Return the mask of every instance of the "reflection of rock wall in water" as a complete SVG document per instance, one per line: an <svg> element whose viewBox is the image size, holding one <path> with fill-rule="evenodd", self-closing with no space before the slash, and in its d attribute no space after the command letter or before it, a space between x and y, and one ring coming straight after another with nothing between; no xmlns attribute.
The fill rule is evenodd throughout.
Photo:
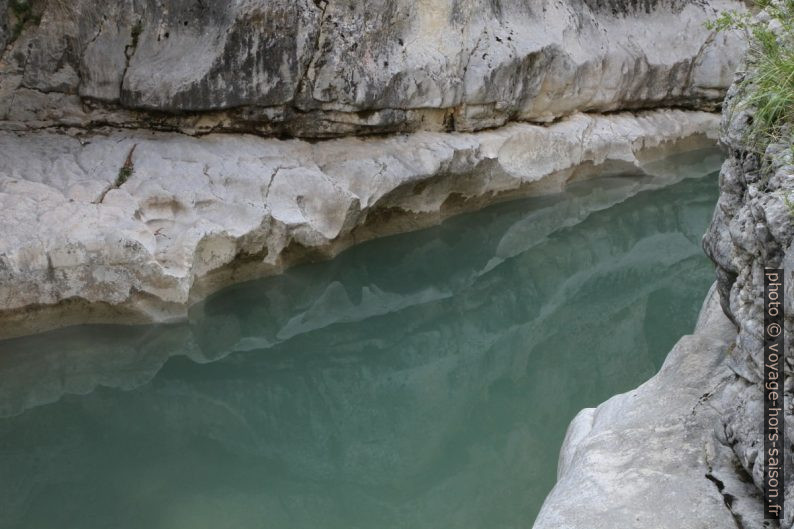
<svg viewBox="0 0 794 529"><path fill-rule="evenodd" d="M27 483L0 491L1 511L13 517L33 505L36 513L70 499L58 482L75 464L90 481L69 485L76 491L91 489L93 473L119 468L126 494L117 497L111 486L104 504L113 509L131 498L161 506L144 483L179 491L166 512L137 509L129 524L174 518L173 527L194 527L196 516L211 520L215 497L233 513L283 525L316 528L318 512L331 522L344 519L344 506L354 506L364 519L396 519L415 527L486 525L500 519L509 526L531 519L534 507L528 505L520 520L503 518L515 510L502 507L542 496L548 485L537 476L553 477L554 458L537 458L541 446L560 443L544 437L562 431L583 400L596 403L625 383L627 371L643 378L654 371L663 350L642 339L659 316L648 307L691 306L709 280L696 242L712 203L702 192L713 184L698 179L618 204L639 191L668 180L611 179L574 188L566 195L504 205L407 238L376 241L321 265L299 268L259 283L240 285L195 307L189 323L163 327L70 330L2 343L0 378L4 414L25 413L0 423L1 465L8 474L31 476ZM195 457L198 475L185 477L178 469ZM193 489L184 482L217 484L217 490ZM59 347L47 355L30 355L52 342ZM151 436L166 440L152 456ZM130 446L128 453L117 459L113 446ZM480 498L461 507L454 500L459 497ZM181 357L216 362L203 366ZM560 394L558 387L569 387L574 394ZM62 393L90 392L83 398ZM37 495L49 481L47 496ZM667 296L667 303L648 301Z"/></svg>
<svg viewBox="0 0 794 529"><path fill-rule="evenodd" d="M746 506L756 498L751 486L745 483L730 483L728 489L714 474L716 458L726 455L714 441L713 426L724 406L719 398L712 398L733 376L724 359L724 352L736 335L731 323L721 311L715 287L707 295L693 333L681 338L667 356L660 371L637 388L611 398L597 407L581 410L569 426L560 454L557 483L546 499L534 525L535 529L610 529L618 527L637 529L675 529L686 528L761 527L762 519L756 507L753 519L737 515L737 505ZM726 503L727 490L735 496Z"/></svg>

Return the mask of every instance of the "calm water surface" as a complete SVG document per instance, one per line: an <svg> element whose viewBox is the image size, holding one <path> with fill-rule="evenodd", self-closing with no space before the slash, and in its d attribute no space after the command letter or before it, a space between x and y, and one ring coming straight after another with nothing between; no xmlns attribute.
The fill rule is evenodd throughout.
<svg viewBox="0 0 794 529"><path fill-rule="evenodd" d="M34 529L228 529L528 528L554 482L557 457L566 427L577 411L637 385L655 373L674 342L690 331L714 273L699 244L717 197L716 153L701 152L659 166L659 173L687 178L659 189L654 178L608 177L573 186L563 195L511 202L453 219L434 229L372 241L347 251L333 261L296 268L281 276L231 287L193 308L188 324L143 327L83 326L0 343L0 527Z"/></svg>

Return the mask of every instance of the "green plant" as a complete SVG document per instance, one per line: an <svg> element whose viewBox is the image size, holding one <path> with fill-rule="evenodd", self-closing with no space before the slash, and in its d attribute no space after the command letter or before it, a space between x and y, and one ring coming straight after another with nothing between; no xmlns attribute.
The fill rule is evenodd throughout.
<svg viewBox="0 0 794 529"><path fill-rule="evenodd" d="M143 23L140 18L133 26L131 29L131 35L132 41L131 45L133 49L137 47L139 37L143 31Z"/></svg>
<svg viewBox="0 0 794 529"><path fill-rule="evenodd" d="M133 174L133 167L124 165L120 168L118 174L117 178L115 182L115 187L119 187L125 183Z"/></svg>
<svg viewBox="0 0 794 529"><path fill-rule="evenodd" d="M35 14L30 0L10 0L8 7L13 17L14 21L11 31L10 41L13 41L17 39L28 22L40 23L41 15Z"/></svg>
<svg viewBox="0 0 794 529"><path fill-rule="evenodd" d="M124 184L132 175L134 171L133 154L137 145L136 143L129 151L124 163L120 168L114 185L117 188Z"/></svg>
<svg viewBox="0 0 794 529"><path fill-rule="evenodd" d="M770 142L790 139L782 137L794 122L794 0L764 1L756 3L767 13L764 21L747 13L724 12L714 21L707 23L707 27L716 31L735 29L743 31L749 42L747 60L748 70L744 80L739 84L734 110L745 108L753 110L753 119L747 134L748 145L761 154Z"/></svg>
<svg viewBox="0 0 794 529"><path fill-rule="evenodd" d="M782 198L783 202L787 209L790 217L794 217L794 201L791 200L792 191L780 191L779 195L780 194Z"/></svg>

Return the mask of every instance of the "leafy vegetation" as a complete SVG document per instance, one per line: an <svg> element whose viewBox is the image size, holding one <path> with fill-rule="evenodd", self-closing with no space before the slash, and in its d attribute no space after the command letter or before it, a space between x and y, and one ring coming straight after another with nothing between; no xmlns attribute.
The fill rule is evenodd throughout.
<svg viewBox="0 0 794 529"><path fill-rule="evenodd" d="M143 30L143 22L139 18L136 22L131 29L131 34L132 42L131 46L134 50L138 44L138 40Z"/></svg>
<svg viewBox="0 0 794 529"><path fill-rule="evenodd" d="M132 176L133 172L133 167L125 165L120 168L114 186L118 188L122 185Z"/></svg>
<svg viewBox="0 0 794 529"><path fill-rule="evenodd" d="M40 23L40 15L35 14L30 0L11 0L8 5L9 10L13 18L13 25L11 31L10 41L13 41L17 39L28 22L32 22L36 24Z"/></svg>
<svg viewBox="0 0 794 529"><path fill-rule="evenodd" d="M724 12L714 21L708 24L709 29L720 31L735 29L743 31L748 38L749 46L747 59L748 73L739 86L733 111L743 108L754 110L754 116L747 137L748 145L761 154L769 143L782 140L793 141L791 129L794 124L794 0L764 0L755 3L765 12L757 18L747 13Z"/></svg>
<svg viewBox="0 0 794 529"><path fill-rule="evenodd" d="M791 191L782 193L783 202L787 209L790 217L794 217L794 203L791 199Z"/></svg>
<svg viewBox="0 0 794 529"><path fill-rule="evenodd" d="M121 186L132 176L134 171L133 154L138 144L134 144L130 150L123 165L119 170L114 186L117 188Z"/></svg>

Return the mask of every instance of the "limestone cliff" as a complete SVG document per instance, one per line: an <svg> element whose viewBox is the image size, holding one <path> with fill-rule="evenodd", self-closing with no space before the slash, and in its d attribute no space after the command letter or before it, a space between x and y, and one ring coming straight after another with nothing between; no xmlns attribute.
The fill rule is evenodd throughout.
<svg viewBox="0 0 794 529"><path fill-rule="evenodd" d="M703 109L717 109L740 55L738 41L727 35L709 33L702 25L720 10L741 6L734 0L562 0L458 0L451 2L432 0L281 0L203 3L190 0L105 2L94 0L2 0L0 8L0 104L0 128L28 129L64 125L84 127L106 124L197 133L224 130L311 137L421 130L469 131L502 125L511 120L545 122L579 111L608 111L672 106Z"/></svg>
<svg viewBox="0 0 794 529"><path fill-rule="evenodd" d="M233 3L192 1L0 0L0 336L23 334L51 326L94 321L161 321L184 316L190 304L225 284L278 271L301 260L330 257L350 244L391 231L415 229L454 213L513 196L559 191L570 181L598 174L641 174L664 178L650 162L670 153L715 143L719 117L706 111L718 109L744 47L731 33L711 33L703 25L719 11L744 7L734 0L454 0L371 0L245 0ZM727 115L724 141L732 150L722 175L722 195L705 247L718 266L722 305L740 329L729 367L723 360L733 329L708 303L694 338L684 338L658 377L636 391L579 415L564 448L559 483L539 518L539 527L607 527L635 525L637 499L644 501L643 522L647 527L680 527L690 519L751 527L758 499L747 478L759 485L757 386L760 374L760 271L765 264L791 267L793 226L779 191L787 193L793 163L789 148L771 146L772 177L764 178L759 156L746 151L740 132L747 114ZM615 491L615 476L598 470L621 464L638 478L630 496L610 495L625 508L604 514L604 491ZM566 506L565 498L588 480L612 485ZM679 505L683 493L707 513L672 512L657 517L659 506ZM603 439L628 439L640 449L617 460ZM647 416L637 413L637 402L668 407ZM651 459L642 460L641 439L651 442ZM708 428L718 420L717 438Z"/></svg>

